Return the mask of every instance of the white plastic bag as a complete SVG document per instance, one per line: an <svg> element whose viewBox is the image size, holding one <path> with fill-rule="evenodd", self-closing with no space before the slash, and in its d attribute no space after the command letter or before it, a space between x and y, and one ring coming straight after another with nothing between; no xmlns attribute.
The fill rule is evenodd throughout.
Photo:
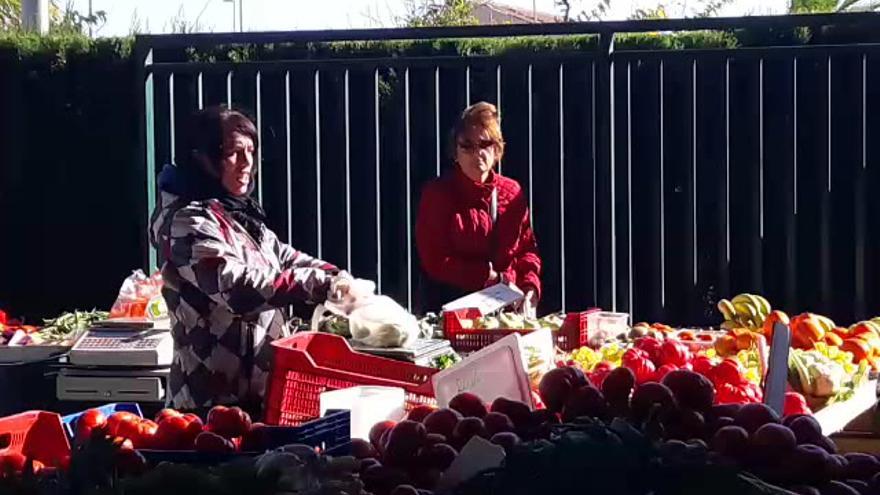
<svg viewBox="0 0 880 495"><path fill-rule="evenodd" d="M370 347L405 347L415 341L419 335L419 326L415 317L390 297L375 295L375 285L372 281L352 278L344 272L331 283L330 296L325 303L315 308L312 319L312 330L317 331L328 313L347 318L351 339ZM341 297L337 297L340 284L347 284L349 290Z"/></svg>
<svg viewBox="0 0 880 495"><path fill-rule="evenodd" d="M390 297L374 295L362 300L349 315L349 328L353 339L371 347L405 347L416 339L419 334L419 326L415 317Z"/></svg>

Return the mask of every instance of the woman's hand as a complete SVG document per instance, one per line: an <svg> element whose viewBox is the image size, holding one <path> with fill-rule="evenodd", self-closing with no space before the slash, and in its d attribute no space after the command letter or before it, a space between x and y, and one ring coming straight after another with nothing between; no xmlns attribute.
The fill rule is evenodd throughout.
<svg viewBox="0 0 880 495"><path fill-rule="evenodd" d="M487 285L501 282L501 277L499 273L495 271L491 262L489 262L489 274L487 282Z"/></svg>
<svg viewBox="0 0 880 495"><path fill-rule="evenodd" d="M535 318L536 316L537 296L535 290L529 289L526 293L522 305L522 310L525 317L531 318Z"/></svg>
<svg viewBox="0 0 880 495"><path fill-rule="evenodd" d="M330 294L333 300L340 300L347 296L351 289L353 280L352 276L344 270L339 272L339 273L331 282Z"/></svg>

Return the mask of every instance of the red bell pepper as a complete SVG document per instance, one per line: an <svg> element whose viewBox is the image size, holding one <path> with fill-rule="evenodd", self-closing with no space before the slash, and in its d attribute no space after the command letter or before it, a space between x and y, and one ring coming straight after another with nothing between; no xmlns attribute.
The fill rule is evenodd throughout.
<svg viewBox="0 0 880 495"><path fill-rule="evenodd" d="M813 414L807 403L803 395L797 392L786 392L784 402L784 416L788 416L802 414Z"/></svg>
<svg viewBox="0 0 880 495"><path fill-rule="evenodd" d="M747 381L745 378L745 370L737 359L727 358L713 368L711 379L717 387L722 384L727 384L738 385Z"/></svg>
<svg viewBox="0 0 880 495"><path fill-rule="evenodd" d="M692 357L690 351L686 345L680 342L673 340L667 340L662 343L660 354L660 360L662 364L672 364L678 367L684 366L689 363Z"/></svg>
<svg viewBox="0 0 880 495"><path fill-rule="evenodd" d="M728 383L722 383L716 386L715 404L744 404L754 402L749 392L744 385L736 385Z"/></svg>
<svg viewBox="0 0 880 495"><path fill-rule="evenodd" d="M650 359L648 353L642 349L630 348L623 354L622 361L623 366L630 369L635 375L637 384L644 383L653 380L655 373L655 365Z"/></svg>
<svg viewBox="0 0 880 495"><path fill-rule="evenodd" d="M699 355L694 357L691 363L693 371L694 371L710 379L711 380L713 370L715 366L710 358L703 355Z"/></svg>
<svg viewBox="0 0 880 495"><path fill-rule="evenodd" d="M749 381L745 386L748 392L752 398L754 402L763 402L764 398L763 394L763 390L756 384Z"/></svg>
<svg viewBox="0 0 880 495"><path fill-rule="evenodd" d="M636 340L635 344L635 348L645 351L652 362L656 365L662 364L661 363L660 359L661 355L662 342L654 337L644 337Z"/></svg>
<svg viewBox="0 0 880 495"><path fill-rule="evenodd" d="M609 373L611 372L613 368L611 364L604 361L597 364L594 368L592 372L588 373L588 377L591 383L597 388L601 389L602 384Z"/></svg>

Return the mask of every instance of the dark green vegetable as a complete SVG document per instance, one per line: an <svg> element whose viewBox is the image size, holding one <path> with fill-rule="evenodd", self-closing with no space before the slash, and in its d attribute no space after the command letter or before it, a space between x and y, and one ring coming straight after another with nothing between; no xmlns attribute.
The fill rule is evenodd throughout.
<svg viewBox="0 0 880 495"><path fill-rule="evenodd" d="M457 354L453 353L435 357L431 362L430 366L438 369L443 370L451 367L462 360L458 354Z"/></svg>
<svg viewBox="0 0 880 495"><path fill-rule="evenodd" d="M94 310L90 311L77 311L64 313L54 319L44 320L44 325L40 332L49 341L62 341L74 335L76 333L88 329L93 323L107 319L110 316L108 312Z"/></svg>

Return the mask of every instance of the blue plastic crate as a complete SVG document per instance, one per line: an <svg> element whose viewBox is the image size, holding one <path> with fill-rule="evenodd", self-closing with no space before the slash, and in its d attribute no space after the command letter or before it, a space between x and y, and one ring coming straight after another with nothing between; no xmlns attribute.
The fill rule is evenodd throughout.
<svg viewBox="0 0 880 495"><path fill-rule="evenodd" d="M350 454L350 411L346 410L328 411L325 416L296 427L276 426L267 426L270 430L267 436L270 442L266 449L269 450L291 444L302 444L314 447L323 453L336 456ZM139 451L150 464L156 464L164 462L211 465L232 461L239 458L256 456L263 452L240 452L224 454L206 453L189 450L185 451L175 451L143 449Z"/></svg>
<svg viewBox="0 0 880 495"><path fill-rule="evenodd" d="M143 418L142 411L138 403L113 403L95 408L89 408L98 410L108 417L116 412L129 412ZM79 412L62 417L62 421L65 429L70 439L74 439L76 422L82 414L87 411L84 410Z"/></svg>

